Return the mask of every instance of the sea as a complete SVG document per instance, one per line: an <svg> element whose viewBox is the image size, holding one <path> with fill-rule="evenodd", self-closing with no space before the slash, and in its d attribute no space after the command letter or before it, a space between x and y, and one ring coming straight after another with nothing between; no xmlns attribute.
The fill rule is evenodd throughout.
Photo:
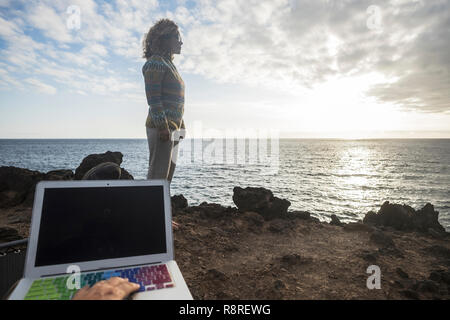
<svg viewBox="0 0 450 320"><path fill-rule="evenodd" d="M296 210L310 211L312 215L328 222L334 213L344 222L361 220L368 211L377 211L385 201L409 205L416 209L422 208L429 201L439 213L439 221L449 232L450 228L450 139L403 139L359 140L285 139L261 141L248 139L223 140L219 139L185 139L179 144L176 169L171 186L171 194L183 194L190 205L197 205L205 201L233 207L233 187L263 187L271 190L275 196L291 201L289 211ZM0 166L13 166L44 172L60 169L76 169L86 155L111 151L120 151L123 155L122 166L137 179L145 179L147 174L149 153L146 139L0 139Z"/></svg>

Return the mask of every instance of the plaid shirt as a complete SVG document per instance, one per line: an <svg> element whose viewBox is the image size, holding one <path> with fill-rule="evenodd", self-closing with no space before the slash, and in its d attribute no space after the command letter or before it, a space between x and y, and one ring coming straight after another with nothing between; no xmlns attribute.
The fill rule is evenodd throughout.
<svg viewBox="0 0 450 320"><path fill-rule="evenodd" d="M149 111L146 122L146 127L153 128L167 128L172 130L184 128L183 114L184 112L184 97L185 85L174 64L170 60L160 55L154 54L147 60L142 69L145 83L145 88L147 100L149 107Z"/></svg>

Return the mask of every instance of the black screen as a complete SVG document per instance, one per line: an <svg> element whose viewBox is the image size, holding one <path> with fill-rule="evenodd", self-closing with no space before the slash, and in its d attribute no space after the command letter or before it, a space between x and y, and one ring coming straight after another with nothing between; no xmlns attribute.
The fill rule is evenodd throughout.
<svg viewBox="0 0 450 320"><path fill-rule="evenodd" d="M40 266L136 256L162 253L166 253L166 242L163 186L139 186L137 187L99 187L77 188L53 188L45 189L39 233L35 266Z"/></svg>

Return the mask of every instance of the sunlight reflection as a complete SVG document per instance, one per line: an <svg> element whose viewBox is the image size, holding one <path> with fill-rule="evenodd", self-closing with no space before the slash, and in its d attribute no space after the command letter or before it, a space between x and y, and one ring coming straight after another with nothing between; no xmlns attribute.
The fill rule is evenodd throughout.
<svg viewBox="0 0 450 320"><path fill-rule="evenodd" d="M377 181L378 173L376 169L373 165L373 151L366 147L362 146L354 146L351 141L348 148L344 149L340 155L339 160L333 169L334 177L334 183L340 194L340 198L345 199L348 201L358 201L369 198L373 198L375 192L371 186L376 185Z"/></svg>

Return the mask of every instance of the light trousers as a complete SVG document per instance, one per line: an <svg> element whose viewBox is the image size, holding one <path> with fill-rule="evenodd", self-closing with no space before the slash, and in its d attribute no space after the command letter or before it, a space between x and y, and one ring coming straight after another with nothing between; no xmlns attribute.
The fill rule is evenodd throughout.
<svg viewBox="0 0 450 320"><path fill-rule="evenodd" d="M178 153L178 148L173 148L180 142L171 140L165 141L160 140L159 135L159 130L156 128L150 128L146 127L149 150L149 166L147 175L147 179L165 179L171 182L175 170Z"/></svg>

